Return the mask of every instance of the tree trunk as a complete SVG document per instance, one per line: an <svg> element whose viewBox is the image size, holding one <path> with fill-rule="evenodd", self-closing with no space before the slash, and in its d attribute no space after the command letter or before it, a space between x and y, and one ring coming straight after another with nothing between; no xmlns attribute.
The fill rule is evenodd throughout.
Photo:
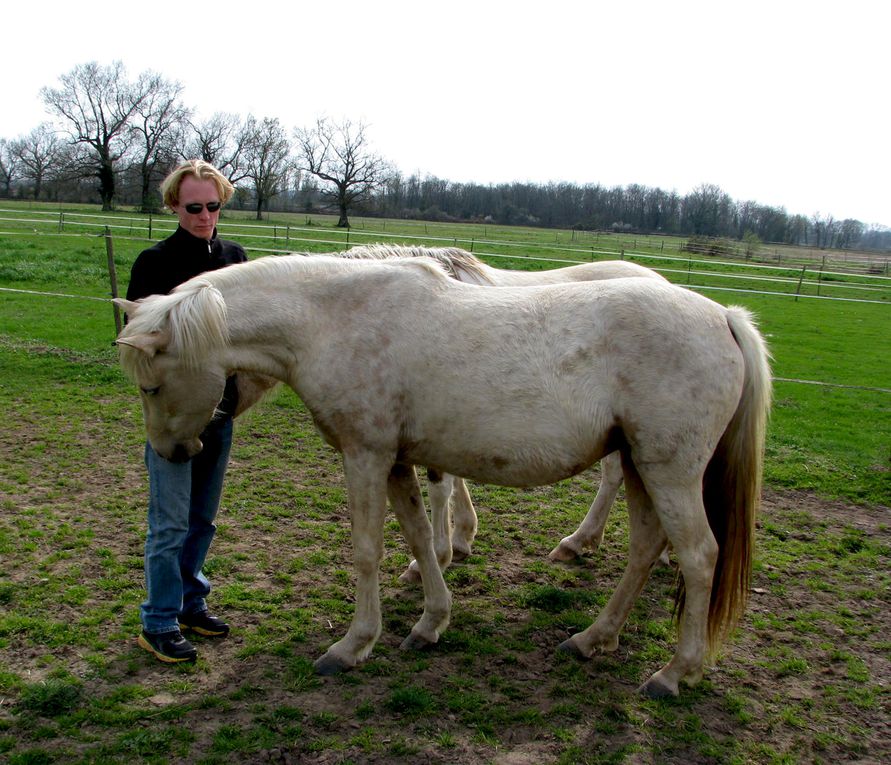
<svg viewBox="0 0 891 765"><path fill-rule="evenodd" d="M155 206L151 196L151 182L150 171L143 167L141 175L141 212L146 213L154 212L154 208Z"/></svg>
<svg viewBox="0 0 891 765"><path fill-rule="evenodd" d="M102 202L102 212L111 211L114 209L114 200L116 191L115 186L115 179L113 167L111 161L103 158L98 169L99 189L100 198Z"/></svg>
<svg viewBox="0 0 891 765"><path fill-rule="evenodd" d="M340 213L338 222L337 227L346 228L350 227L347 210L347 205L343 202L339 202L339 209Z"/></svg>

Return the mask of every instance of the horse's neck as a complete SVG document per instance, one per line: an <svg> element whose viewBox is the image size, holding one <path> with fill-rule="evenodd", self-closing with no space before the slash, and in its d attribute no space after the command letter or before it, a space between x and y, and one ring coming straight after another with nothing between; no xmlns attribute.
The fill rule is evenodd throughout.
<svg viewBox="0 0 891 765"><path fill-rule="evenodd" d="M227 350L227 366L234 372L240 371L265 375L287 383L296 363L301 333L299 325L299 313L293 309L294 301L288 301L280 289L264 290L263 285L232 287L224 293L227 310L227 319L229 334L229 346Z"/></svg>

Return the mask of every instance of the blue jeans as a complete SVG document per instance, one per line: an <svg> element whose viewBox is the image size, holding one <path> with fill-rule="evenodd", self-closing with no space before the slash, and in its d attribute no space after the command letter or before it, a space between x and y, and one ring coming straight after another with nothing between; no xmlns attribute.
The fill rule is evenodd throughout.
<svg viewBox="0 0 891 765"><path fill-rule="evenodd" d="M161 633L178 629L178 616L207 610L205 599L211 588L202 568L216 528L214 522L219 506L231 444L233 426L231 417L225 416L214 420L200 436L205 448L188 462L176 463L164 460L146 443L145 458L149 479L148 531L145 546L145 570L147 598L141 605L141 619L144 630L149 633Z"/></svg>

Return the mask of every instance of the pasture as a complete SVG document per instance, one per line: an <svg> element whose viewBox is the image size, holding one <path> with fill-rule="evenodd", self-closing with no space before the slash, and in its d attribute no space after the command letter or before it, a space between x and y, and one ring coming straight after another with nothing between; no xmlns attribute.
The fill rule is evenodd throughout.
<svg viewBox="0 0 891 765"><path fill-rule="evenodd" d="M238 422L218 533L207 568L215 587L211 603L236 626L229 640L197 640L201 658L193 667L159 665L137 648L145 504L142 422L137 396L118 369L110 304L85 298L108 295L104 243L98 238L38 233L0 234L0 286L83 298L0 292L0 710L0 756L12 763L74 762L527 763L713 763L882 762L891 757L889 701L891 606L891 392L891 316L888 304L836 302L717 292L704 294L755 310L775 356L776 400L768 438L765 500L760 522L749 612L702 683L673 700L644 700L634 688L673 651L673 569L656 568L622 635L618 651L582 664L553 650L603 606L622 570L628 521L621 500L610 517L603 548L573 564L549 564L546 552L578 524L596 490L596 472L550 487L525 491L470 485L481 521L473 556L445 574L453 596L453 621L436 648L411 654L397 648L421 610L420 589L397 581L409 557L394 518L389 517L381 581L384 632L369 662L341 677L316 678L310 664L349 624L354 590L344 488L337 454L322 443L298 399L283 390ZM122 284L144 239L115 237L116 264Z"/></svg>

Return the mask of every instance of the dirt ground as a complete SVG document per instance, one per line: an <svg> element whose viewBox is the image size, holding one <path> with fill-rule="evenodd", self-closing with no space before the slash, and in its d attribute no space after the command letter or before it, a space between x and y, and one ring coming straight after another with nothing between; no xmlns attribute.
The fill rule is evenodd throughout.
<svg viewBox="0 0 891 765"><path fill-rule="evenodd" d="M822 560L770 563L756 568L748 612L735 637L706 677L705 689L683 690L681 702L645 702L634 693L638 683L659 666L659 655L647 653L656 638L645 633L645 617L628 626L616 654L581 663L558 656L554 649L569 633L559 618L533 623L534 614L515 597L525 587L592 579L605 594L618 579L622 563L620 532L615 529L601 550L573 564L548 564L546 546L524 542L538 534L557 543L560 529L535 527L535 518L496 511L486 519L487 494L472 488L481 515L476 551L488 560L457 564L448 579L454 600L453 622L438 646L418 657L397 648L422 608L419 591L398 581L401 558L386 562L381 582L385 629L368 665L344 676L318 679L304 670L345 629L350 613L325 606L353 588L347 576L338 588L329 584L333 572L350 570L349 544L314 538L315 528L289 530L287 544L326 553L324 568L291 568L286 588L276 577L287 555L272 523L264 528L232 506L225 511L213 553L236 563L214 576L220 588L246 580L259 592L287 594L273 610L232 604L224 612L236 627L228 640L198 640L202 661L189 673L151 661L119 621L96 628L111 658L97 674L83 645L52 645L28 631L0 645L2 663L33 684L61 666L84 681L88 698L104 698L123 685L148 689L139 702L165 720L165 711L186 704L179 721L195 736L191 750L168 761L190 762L219 744L221 726L248 731L263 721L274 737L213 761L296 763L443 763L519 765L559 762L718 763L727 749L712 751L708 741L741 740L741 762L891 762L891 716L889 712L891 593L861 597L877 583L838 576ZM92 460L73 495L56 505L55 525L90 526L89 554L76 556L80 579L86 586L104 579L109 558L127 562L126 580L137 590L141 585L141 500L136 497L110 520L98 515L110 496L145 480L138 463L115 454ZM891 550L891 518L888 508L862 508L794 492L766 491L758 537L777 545L777 532L801 543L850 538L853 529L876 543L885 562ZM39 556L16 556L5 581L32 587L34 579L62 573L65 565L46 562L55 551L50 542ZM15 497L4 491L3 507L36 508L45 502L54 467L50 460ZM655 570L641 601L639 613L664 620L674 572ZM394 689L406 685L428 691L432 699L477 699L472 716L462 704L441 701L414 713L393 706ZM289 642L280 632L270 635L269 650L249 650L270 623L284 624L276 608L303 612L303 633ZM44 617L52 621L76 620L112 596L99 587L82 606L58 601ZM90 723L79 741L66 737L39 743L50 750L83 752L89 741L123 733ZM874 692L870 702L857 697L844 656L855 656ZM474 655L473 635L500 633L515 643L506 649ZM334 456L302 477L304 482L340 485ZM315 521L335 528L343 541L349 527L341 508L322 512ZM3 440L2 458L14 460L28 426L14 438ZM0 705L0 720L18 725L14 702ZM291 709L299 726L291 732L274 711ZM139 729L151 730L151 713L135 723ZM829 585L823 590L813 585L812 576L821 575ZM847 623L829 617L839 612L839 591ZM783 671L782 660L797 660L796 671ZM674 634L665 637L663 650L673 650ZM467 693L442 696L445 685ZM492 727L486 725L486 704L492 704ZM807 617L810 631L803 637L800 620ZM664 726L690 727L682 736Z"/></svg>

